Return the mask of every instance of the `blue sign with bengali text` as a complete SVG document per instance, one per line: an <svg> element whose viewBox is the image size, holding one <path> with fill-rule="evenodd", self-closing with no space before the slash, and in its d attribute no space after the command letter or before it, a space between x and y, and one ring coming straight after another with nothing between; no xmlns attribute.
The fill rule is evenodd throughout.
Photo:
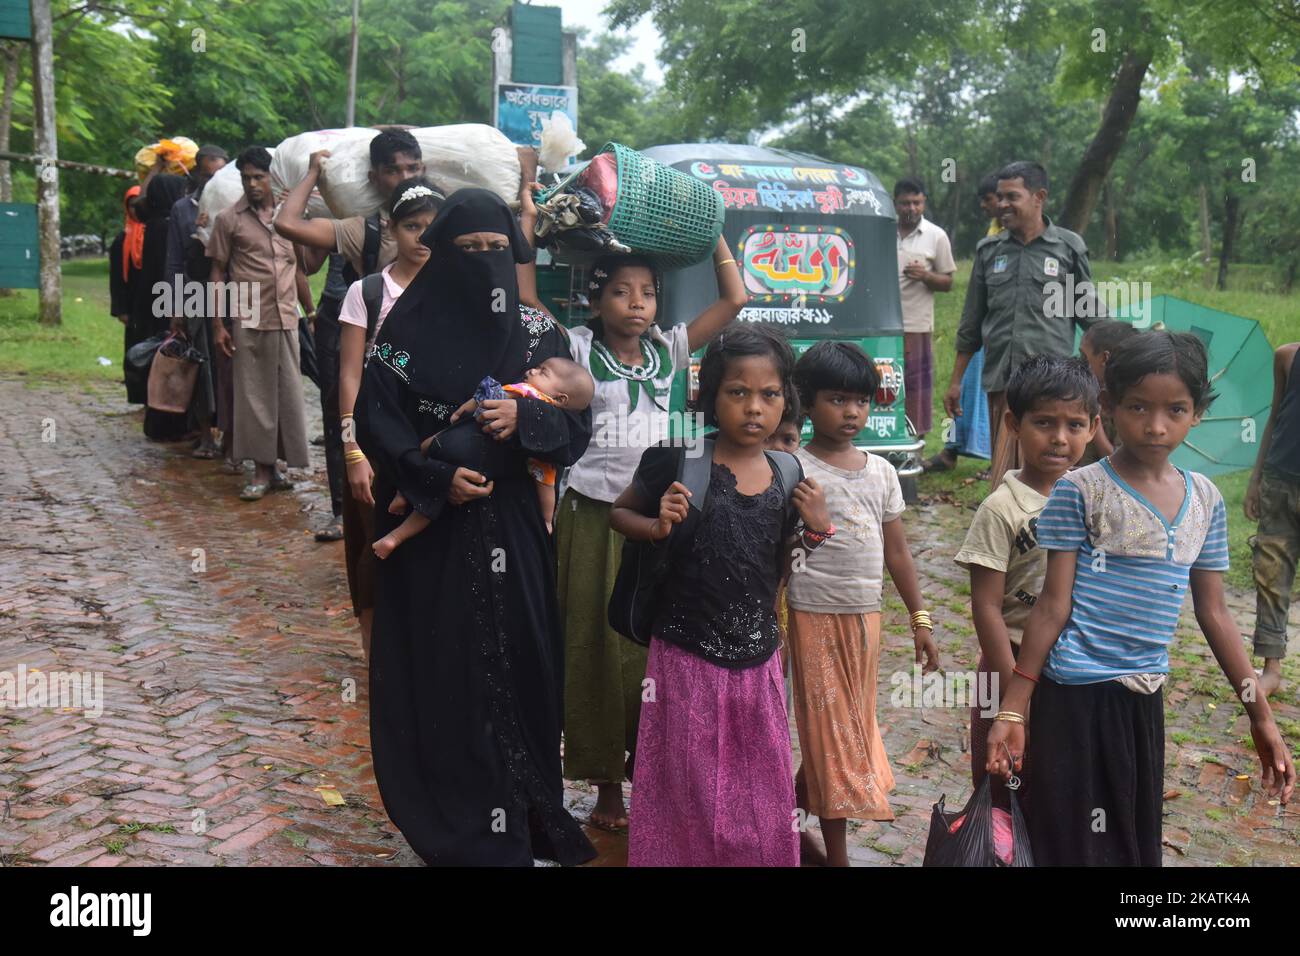
<svg viewBox="0 0 1300 956"><path fill-rule="evenodd" d="M543 118L549 118L555 110L567 114L576 131L578 123L577 104L577 88L569 86L553 86L502 82L497 85L494 113L494 125L516 145L540 147Z"/></svg>

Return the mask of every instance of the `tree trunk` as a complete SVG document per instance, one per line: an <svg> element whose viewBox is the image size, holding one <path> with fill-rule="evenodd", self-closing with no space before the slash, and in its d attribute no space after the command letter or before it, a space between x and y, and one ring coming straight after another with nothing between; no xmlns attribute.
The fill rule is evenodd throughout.
<svg viewBox="0 0 1300 956"><path fill-rule="evenodd" d="M1223 235L1216 288L1221 291L1225 290L1230 258L1232 253L1238 224L1239 198L1229 190L1225 193L1224 206L1224 222Z"/></svg>
<svg viewBox="0 0 1300 956"><path fill-rule="evenodd" d="M1202 263L1208 265L1212 260L1212 241L1210 227L1210 218L1208 192L1207 186L1202 182L1199 187L1199 219Z"/></svg>
<svg viewBox="0 0 1300 956"><path fill-rule="evenodd" d="M20 61L19 47L15 42L7 41L0 44L0 55L4 64L4 84L2 98L0 102L0 151L9 151L14 96L18 83ZM11 167L9 161L0 161L0 202L12 202L12 182Z"/></svg>
<svg viewBox="0 0 1300 956"><path fill-rule="evenodd" d="M1104 109L1100 127L1087 147L1068 190L1061 215L1061 225L1081 234L1086 230L1103 184L1136 116L1142 83L1151 62L1151 53L1125 53Z"/></svg>
<svg viewBox="0 0 1300 956"><path fill-rule="evenodd" d="M1118 231L1118 215L1112 180L1109 175L1104 182L1103 191L1106 259L1110 261L1117 261Z"/></svg>
<svg viewBox="0 0 1300 956"><path fill-rule="evenodd" d="M40 267L40 321L44 326L61 324L59 168L51 163L40 163L36 168ZM51 13L49 0L31 0L34 137L34 154L50 160L57 159L55 96Z"/></svg>

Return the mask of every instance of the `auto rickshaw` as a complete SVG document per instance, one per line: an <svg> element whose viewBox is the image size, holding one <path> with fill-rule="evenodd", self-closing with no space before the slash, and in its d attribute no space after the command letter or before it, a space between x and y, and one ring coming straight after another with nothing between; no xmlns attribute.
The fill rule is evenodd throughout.
<svg viewBox="0 0 1300 956"><path fill-rule="evenodd" d="M724 208L723 234L734 253L751 299L738 319L775 324L788 330L796 355L825 338L854 341L873 357L882 381L866 425L854 444L889 459L903 478L919 474L922 444L904 413L903 336L897 257L896 216L891 197L873 173L806 154L758 146L714 144L679 144L651 147L643 154L707 184L720 195ZM664 328L692 319L716 298L718 287L710 260L667 274L657 319ZM550 310L569 326L589 318L585 296L585 271L580 264L552 263L544 253L539 259L539 292ZM669 405L675 425L694 393L701 350L688 373L679 376Z"/></svg>

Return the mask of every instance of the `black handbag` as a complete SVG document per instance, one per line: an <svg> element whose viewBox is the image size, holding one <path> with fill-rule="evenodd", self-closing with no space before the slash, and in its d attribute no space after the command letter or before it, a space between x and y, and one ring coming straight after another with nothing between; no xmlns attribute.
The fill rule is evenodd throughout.
<svg viewBox="0 0 1300 956"><path fill-rule="evenodd" d="M685 526L685 522L674 526L668 537L660 542L624 540L620 563L607 610L608 625L618 633L643 646L648 646L656 615L663 603L660 594L667 577L675 544L680 539L679 530ZM702 441L703 453L692 458L683 450L676 477L690 492L688 522L697 520L707 498L715 441L707 436ZM786 452L766 451L767 458L775 464L782 483L788 509L794 488L802 478L802 469L796 457Z"/></svg>

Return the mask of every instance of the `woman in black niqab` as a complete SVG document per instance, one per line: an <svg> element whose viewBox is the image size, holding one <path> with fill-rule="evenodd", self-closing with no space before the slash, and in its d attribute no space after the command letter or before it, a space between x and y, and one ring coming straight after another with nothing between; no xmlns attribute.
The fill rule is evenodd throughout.
<svg viewBox="0 0 1300 956"><path fill-rule="evenodd" d="M578 865L596 853L563 804L560 747L563 642L555 595L552 547L525 464L531 456L565 466L581 456L591 435L590 412L572 413L533 399L515 399L514 429L506 429L490 494L455 504L450 494L457 466L423 456L419 441L447 427L450 416L486 374L505 382L518 381L525 369L568 351L563 334L545 315L520 306L514 266L531 259L531 251L504 202L488 191L466 189L453 195L421 240L433 250L428 262L393 306L370 353L355 411L359 442L375 468L376 538L386 534L402 520L386 510L397 490L433 523L378 566L370 671L371 739L376 778L387 812L416 852L428 863L440 865L531 865L534 857ZM455 240L474 234L495 234L501 247L472 253L457 247Z"/></svg>
<svg viewBox="0 0 1300 956"><path fill-rule="evenodd" d="M165 334L170 328L170 314L155 315L153 305L156 299L155 286L159 281L172 285L173 277L166 275L166 263L170 215L173 205L185 195L188 185L186 177L170 174L159 174L150 180L145 193L146 201L145 230L141 271L137 288L144 296L144 306L136 310L141 338ZM187 414L163 412L146 407L144 431L152 440L173 441L183 439L189 430Z"/></svg>

